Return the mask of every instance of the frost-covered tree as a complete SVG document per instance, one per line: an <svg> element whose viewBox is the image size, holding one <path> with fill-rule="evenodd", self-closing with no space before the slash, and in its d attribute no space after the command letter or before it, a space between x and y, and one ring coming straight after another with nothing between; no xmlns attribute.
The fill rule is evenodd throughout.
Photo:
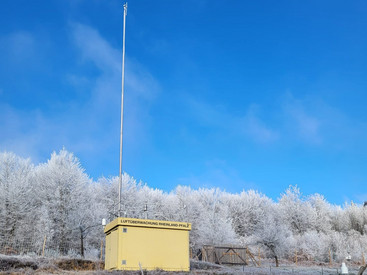
<svg viewBox="0 0 367 275"><path fill-rule="evenodd" d="M347 232L349 229L349 221L345 214L345 211L341 206L335 205L331 207L330 221L331 227L332 230L338 232Z"/></svg>
<svg viewBox="0 0 367 275"><path fill-rule="evenodd" d="M198 233L199 243L203 245L221 245L236 244L237 240L235 232L232 226L232 219L229 210L228 205L225 204L223 197L223 193L218 189L199 189L197 192L198 200L200 204L201 208L201 212L200 223L197 224L198 229Z"/></svg>
<svg viewBox="0 0 367 275"><path fill-rule="evenodd" d="M77 214L77 224L80 241L80 248L79 253L84 257L86 251L88 256L98 257L99 251L100 241L104 239L104 236L102 224L102 219L106 217L107 209L102 201L103 195L101 191L101 186L96 183L89 183L84 190L81 205ZM74 243L77 239L76 237Z"/></svg>
<svg viewBox="0 0 367 275"><path fill-rule="evenodd" d="M330 244L331 240L329 235L322 232L314 231L310 230L301 235L295 236L295 240L297 253L305 257L309 260L314 260L327 262L329 259L329 254Z"/></svg>
<svg viewBox="0 0 367 275"><path fill-rule="evenodd" d="M162 191L162 190L150 188L145 184L138 192L138 196L140 199L140 205L137 206L141 213L139 216L141 218L145 218L163 220L169 220L173 218L169 215L170 211L165 207L167 194Z"/></svg>
<svg viewBox="0 0 367 275"><path fill-rule="evenodd" d="M193 248L199 248L201 242L200 238L199 225L201 221L201 217L203 213L203 210L199 201L199 196L198 192L192 189L188 186L177 186L173 194L174 194L175 198L175 202L174 207L176 211L175 216L178 221L189 222L192 224L192 229L190 233L190 246Z"/></svg>
<svg viewBox="0 0 367 275"><path fill-rule="evenodd" d="M31 182L32 181L33 165L31 165L30 160L21 158L12 153L0 153L0 242L6 242L10 244L24 240L23 233L25 226L29 229L32 225L26 223L32 221L29 219L35 207L34 197L32 193Z"/></svg>
<svg viewBox="0 0 367 275"><path fill-rule="evenodd" d="M122 215L127 217L182 221L192 223L192 230L190 234L190 247L199 249L204 245L240 245L265 248L266 256L274 258L277 264L282 257L293 258L295 250L310 260L329 261L329 250L334 260L342 260L348 254L357 259L361 256L367 244L367 207L352 203L341 206L331 205L319 193L304 198L297 187L289 187L277 202L255 191L244 191L238 194L232 194L216 189L201 188L196 190L186 186L178 186L170 192L152 188L124 173L122 179ZM94 182L85 173L78 159L71 153L64 149L57 153L53 153L47 162L34 167L30 161L19 157L12 153L0 153L0 249L5 241L14 248L18 245L26 247L26 241L32 251L40 252L45 235L47 239L46 249L52 249L64 254L72 252L94 258L99 256L101 240L105 238L100 224L103 217L111 221L118 216L118 177L101 178Z"/></svg>
<svg viewBox="0 0 367 275"><path fill-rule="evenodd" d="M298 187L294 186L290 186L286 191L281 197L279 201L279 209L284 223L291 229L294 234L302 234L309 230L315 222L316 215L312 208L311 204L309 202L302 199L300 191Z"/></svg>
<svg viewBox="0 0 367 275"><path fill-rule="evenodd" d="M279 265L279 258L289 253L289 250L292 250L294 241L292 233L282 220L280 211L276 208L278 207L274 205L272 208L272 211L267 212L265 217L257 224L252 236L252 243L254 244L263 246L266 250L268 252L269 256L274 258L277 268Z"/></svg>
<svg viewBox="0 0 367 275"><path fill-rule="evenodd" d="M138 193L142 187L142 183L137 181L126 173L122 174L121 199L121 208L123 216L128 216L134 218L140 217L143 206L141 201L142 199ZM109 220L112 220L118 216L118 212L119 204L118 199L119 177L103 178L98 179L98 182L102 187L104 191L104 195L103 200L105 205L108 210L108 214Z"/></svg>
<svg viewBox="0 0 367 275"><path fill-rule="evenodd" d="M362 235L364 234L364 227L366 224L366 210L363 206L355 204L356 203L351 202L351 204L345 207L345 213L346 217L348 220L349 229L354 230L358 232Z"/></svg>
<svg viewBox="0 0 367 275"><path fill-rule="evenodd" d="M332 209L331 205L327 202L323 196L319 194L315 194L311 196L310 195L309 200L308 200L313 210L313 220L312 218L313 225L308 230L308 231L312 230L316 230L318 232L326 233L330 232L331 228L331 217Z"/></svg>
<svg viewBox="0 0 367 275"><path fill-rule="evenodd" d="M239 236L246 237L251 236L259 223L265 217L267 212L271 211L271 200L265 196L253 190L244 191L239 194L227 194L226 197L227 204L229 205L229 211L232 218L233 223L233 227L235 231Z"/></svg>
<svg viewBox="0 0 367 275"><path fill-rule="evenodd" d="M63 149L58 153L52 153L50 160L46 163L38 166L36 171L39 203L44 211L39 213L41 219L40 223L44 225L44 234L50 236L51 242L58 249L60 253L65 254L71 249L77 249L73 243L73 239L77 239L79 226L81 221L81 217L85 216L86 203L89 199L86 192L89 179L82 168L78 159L71 153Z"/></svg>

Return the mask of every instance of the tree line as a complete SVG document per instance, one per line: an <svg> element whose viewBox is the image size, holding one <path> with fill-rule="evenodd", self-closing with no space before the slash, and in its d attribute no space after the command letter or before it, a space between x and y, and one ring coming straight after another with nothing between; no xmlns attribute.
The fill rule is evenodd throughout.
<svg viewBox="0 0 367 275"><path fill-rule="evenodd" d="M352 203L341 206L330 204L320 193L305 197L296 186L291 186L275 201L254 190L245 190L239 193L229 193L217 188L205 188L193 189L188 186L178 186L170 192L152 188L125 173L122 179L122 213L127 217L190 222L193 226L190 235L190 245L194 250L206 245L239 245L261 250L266 256L276 259L294 257L295 251L305 258L327 263L331 257L335 260L342 260L348 255L356 259L361 259L367 243L367 207ZM98 257L101 243L104 237L101 221L105 217L109 222L116 217L118 206L118 177L102 177L95 181L89 177L74 154L64 149L53 153L46 163L35 165L29 160L8 152L0 153L0 251L14 247L27 246L29 251L37 252L47 237L47 250L55 255L85 255L89 257Z"/></svg>

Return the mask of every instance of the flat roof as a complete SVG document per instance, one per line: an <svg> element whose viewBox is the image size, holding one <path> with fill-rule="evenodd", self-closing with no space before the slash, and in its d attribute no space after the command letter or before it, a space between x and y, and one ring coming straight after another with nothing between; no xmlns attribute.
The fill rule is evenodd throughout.
<svg viewBox="0 0 367 275"><path fill-rule="evenodd" d="M118 226L135 227L156 228L166 229L183 230L190 231L191 229L191 223L180 222L172 221L166 221L156 220L142 219L128 218L118 217L105 226L104 232L107 233L114 228Z"/></svg>

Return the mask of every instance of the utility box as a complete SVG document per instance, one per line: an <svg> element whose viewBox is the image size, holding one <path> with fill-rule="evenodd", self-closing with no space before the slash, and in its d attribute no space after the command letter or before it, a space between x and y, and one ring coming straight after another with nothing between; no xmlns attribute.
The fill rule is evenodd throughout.
<svg viewBox="0 0 367 275"><path fill-rule="evenodd" d="M104 230L106 235L105 266L105 270L154 270L159 269L169 271L190 271L189 252L189 233L192 224L180 222L138 219L126 218L119 217L107 224Z"/></svg>

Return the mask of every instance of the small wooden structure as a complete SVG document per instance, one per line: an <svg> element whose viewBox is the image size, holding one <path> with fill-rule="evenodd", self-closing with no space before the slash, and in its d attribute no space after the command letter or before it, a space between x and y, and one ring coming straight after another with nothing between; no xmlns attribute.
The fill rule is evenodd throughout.
<svg viewBox="0 0 367 275"><path fill-rule="evenodd" d="M220 264L243 265L248 265L250 261L254 266L261 266L247 247L214 246L204 245L201 251L201 260L206 261L213 263Z"/></svg>

